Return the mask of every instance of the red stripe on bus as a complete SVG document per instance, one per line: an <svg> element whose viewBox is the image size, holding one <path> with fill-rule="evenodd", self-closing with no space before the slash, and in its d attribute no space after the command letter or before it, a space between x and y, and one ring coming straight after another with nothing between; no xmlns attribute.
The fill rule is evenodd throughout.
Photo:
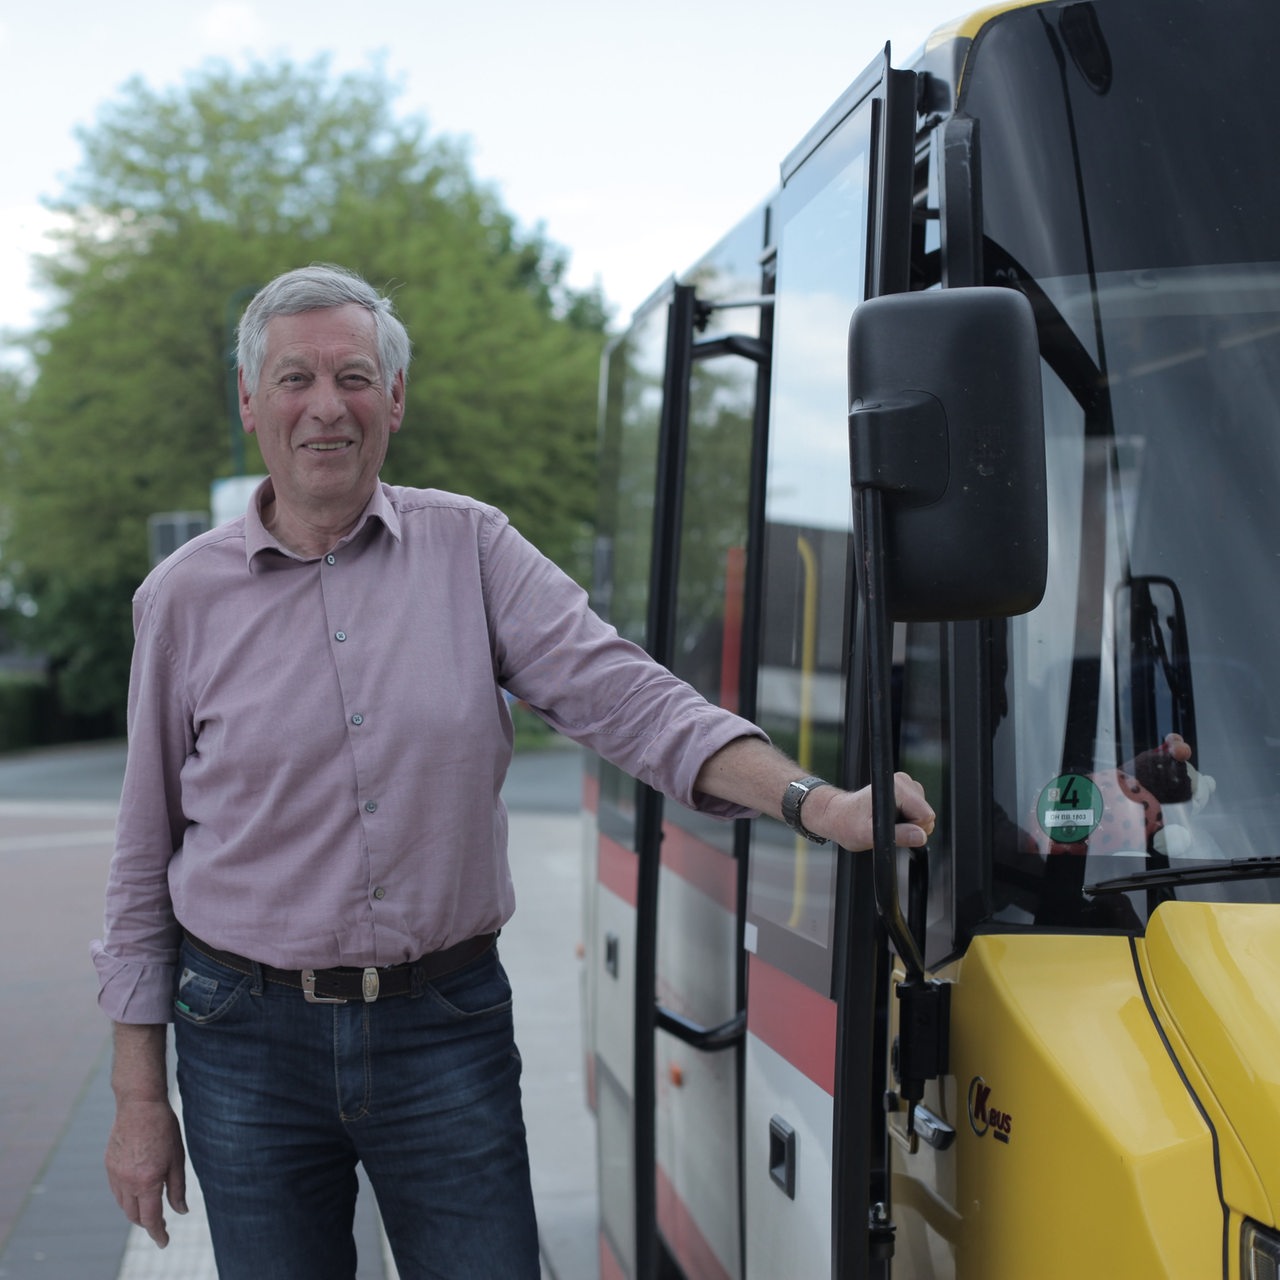
<svg viewBox="0 0 1280 1280"><path fill-rule="evenodd" d="M729 1274L702 1233L689 1210L660 1165L655 1168L656 1177L657 1217L663 1236L688 1275L697 1277L701 1280L730 1280Z"/></svg>
<svg viewBox="0 0 1280 1280"><path fill-rule="evenodd" d="M833 1097L834 1087L837 1011L836 1004L800 982L753 955L748 956L748 1030Z"/></svg>
<svg viewBox="0 0 1280 1280"><path fill-rule="evenodd" d="M726 550L720 703L727 710L738 712L745 588L746 552L745 547L731 547Z"/></svg>
<svg viewBox="0 0 1280 1280"><path fill-rule="evenodd" d="M693 836L675 823L664 821L662 852L661 856L663 865L715 901L729 913L736 913L738 864L732 856Z"/></svg>
<svg viewBox="0 0 1280 1280"><path fill-rule="evenodd" d="M597 875L599 883L634 908L637 904L638 855L604 834L598 836L597 847Z"/></svg>
<svg viewBox="0 0 1280 1280"><path fill-rule="evenodd" d="M600 1280L627 1280L626 1274L621 1264L614 1253L612 1247L602 1230L598 1235L599 1251L599 1264Z"/></svg>

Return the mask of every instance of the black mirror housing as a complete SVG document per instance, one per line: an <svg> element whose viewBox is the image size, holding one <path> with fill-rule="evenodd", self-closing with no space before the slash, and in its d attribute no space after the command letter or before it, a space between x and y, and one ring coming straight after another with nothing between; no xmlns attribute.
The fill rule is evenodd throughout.
<svg viewBox="0 0 1280 1280"><path fill-rule="evenodd" d="M951 621L1015 615L1033 610L1044 595L1047 571L1047 522L1044 435L1038 343L1031 305L1022 294L1003 288L979 287L884 296L866 301L855 310L849 327L850 451L855 507L869 490L879 491L883 521L885 605L894 621Z"/></svg>

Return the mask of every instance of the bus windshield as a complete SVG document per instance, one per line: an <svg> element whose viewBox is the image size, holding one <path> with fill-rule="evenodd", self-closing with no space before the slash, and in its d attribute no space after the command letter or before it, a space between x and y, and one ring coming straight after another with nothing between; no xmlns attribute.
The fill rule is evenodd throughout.
<svg viewBox="0 0 1280 1280"><path fill-rule="evenodd" d="M1280 639L1280 452L1275 445L1280 393L1280 182L1257 148L1275 22L1268 7L1237 0L1170 0L1159 24L1113 18L1142 0L1110 0L1014 12L995 21L974 45L962 104L981 128L985 279L1024 290L1034 303L1041 328L1050 537L1049 590L1035 612L992 628L996 842L992 908L1002 923L1139 929L1152 908L1171 897L1229 901L1280 900L1280 693L1274 658ZM1209 158L1196 168L1179 165L1182 153ZM1230 56L1205 57L1206 49L1230 45Z"/></svg>

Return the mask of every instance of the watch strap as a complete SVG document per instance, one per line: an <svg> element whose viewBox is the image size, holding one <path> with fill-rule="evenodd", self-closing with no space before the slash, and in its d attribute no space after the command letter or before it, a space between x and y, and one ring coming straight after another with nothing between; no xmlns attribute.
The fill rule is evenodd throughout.
<svg viewBox="0 0 1280 1280"><path fill-rule="evenodd" d="M783 820L789 828L809 841L819 845L825 845L828 841L823 837L814 834L805 827L802 820L802 806L810 792L820 787L832 785L819 777L811 775L792 781L785 789L781 804L781 809Z"/></svg>

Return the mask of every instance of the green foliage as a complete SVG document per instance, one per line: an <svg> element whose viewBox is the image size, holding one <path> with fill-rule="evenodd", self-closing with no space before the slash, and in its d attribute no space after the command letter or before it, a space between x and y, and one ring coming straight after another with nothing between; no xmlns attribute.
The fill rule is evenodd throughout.
<svg viewBox="0 0 1280 1280"><path fill-rule="evenodd" d="M516 703L510 709L513 725L513 748L518 753L563 748L570 744L569 740L562 737L534 712L522 704Z"/></svg>
<svg viewBox="0 0 1280 1280"><path fill-rule="evenodd" d="M425 123L393 116L394 89L378 71L332 78L324 60L306 66L258 65L243 73L211 63L179 89L160 93L134 79L83 136L84 163L55 207L70 218L58 249L40 268L60 303L32 340L37 377L28 391L0 384L0 580L36 599L28 640L55 659L66 704L85 712L122 704L129 646L129 600L147 570L146 519L158 511L207 509L210 482L219 476L262 469L254 440L242 437L228 387L228 355L234 323L253 289L290 267L313 261L341 262L393 294L414 344L405 427L392 443L385 479L459 490L501 506L534 542L580 577L593 505L595 386L605 318L601 298L564 287L564 255L537 233L522 233L491 191L476 183L457 144L427 138Z"/></svg>
<svg viewBox="0 0 1280 1280"><path fill-rule="evenodd" d="M0 675L0 752L16 750L38 741L41 722L47 715L51 699L49 687L44 680L36 677Z"/></svg>

